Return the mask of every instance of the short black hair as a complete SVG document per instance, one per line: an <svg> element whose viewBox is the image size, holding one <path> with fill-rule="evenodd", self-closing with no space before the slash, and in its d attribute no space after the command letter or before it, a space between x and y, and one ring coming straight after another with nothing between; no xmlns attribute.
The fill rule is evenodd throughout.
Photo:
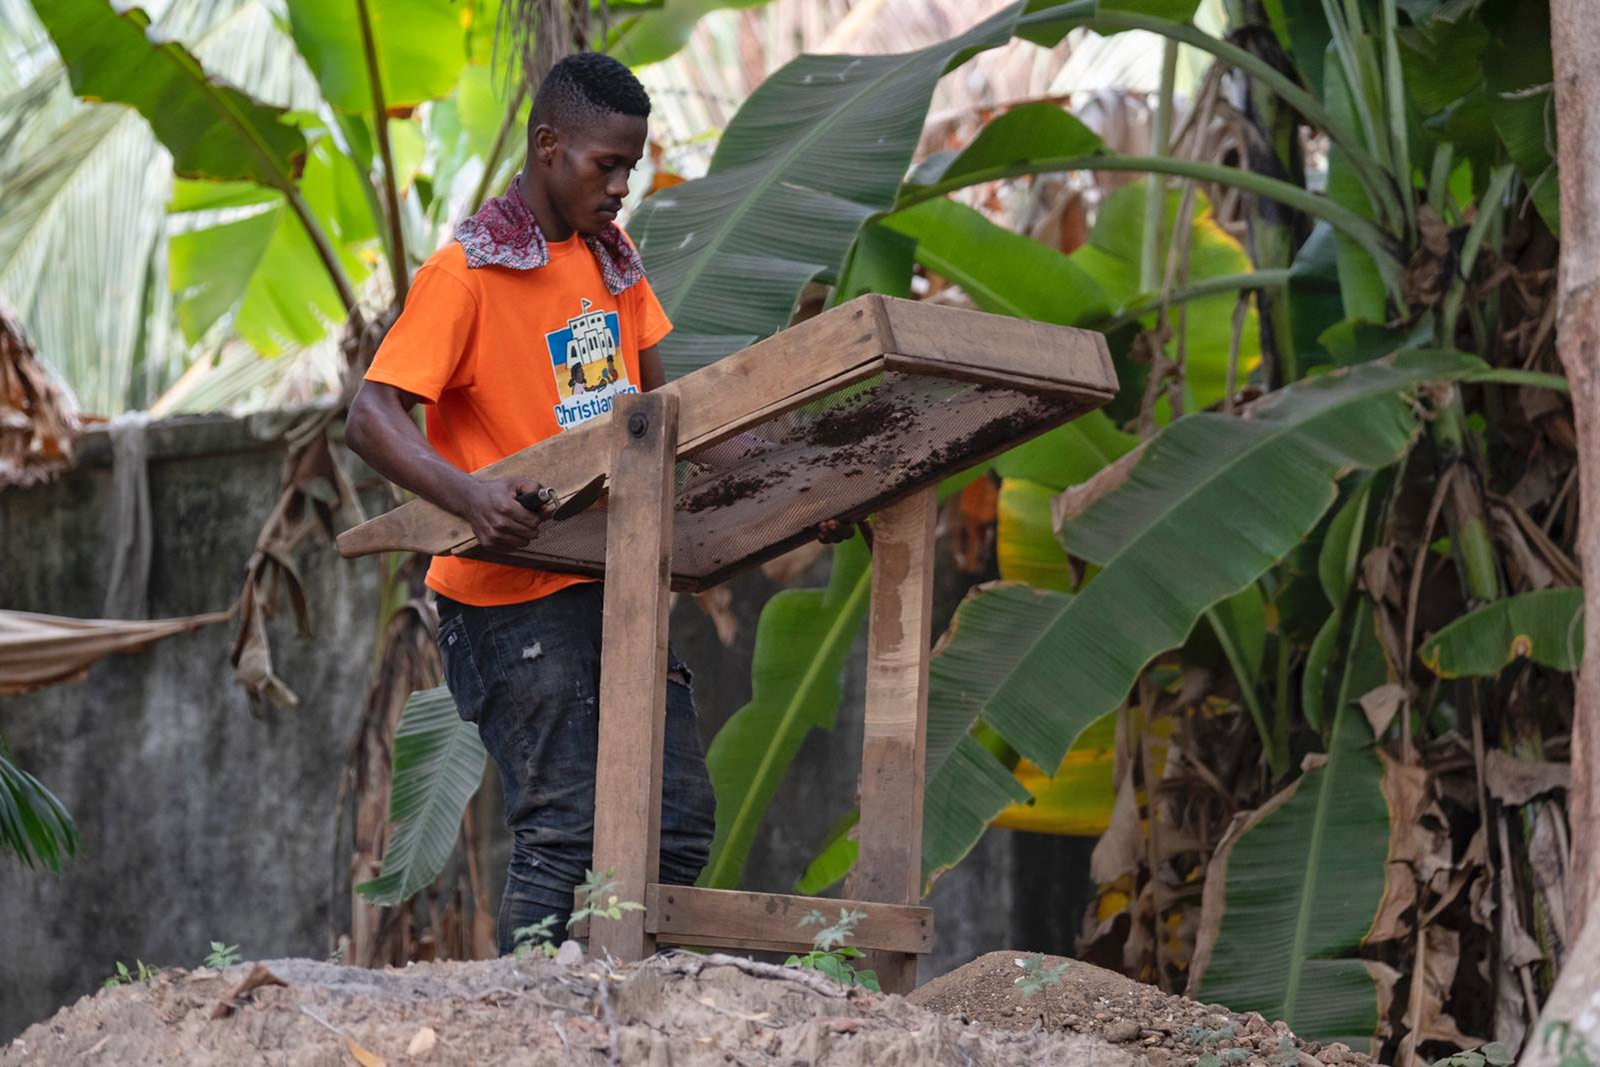
<svg viewBox="0 0 1600 1067"><path fill-rule="evenodd" d="M648 93L628 67L611 56L594 52L581 52L566 56L556 63L542 81L535 96L528 121L529 136L538 125L545 124L558 128L584 126L614 112L645 119L650 113L651 107Z"/></svg>

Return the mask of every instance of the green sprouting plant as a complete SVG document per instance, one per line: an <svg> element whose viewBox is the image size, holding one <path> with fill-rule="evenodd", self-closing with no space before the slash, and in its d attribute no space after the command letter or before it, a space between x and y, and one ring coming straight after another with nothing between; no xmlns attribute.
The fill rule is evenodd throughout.
<svg viewBox="0 0 1600 1067"><path fill-rule="evenodd" d="M1558 1020L1548 1023L1544 1028L1542 1037L1544 1045L1548 1047L1553 1036L1556 1040L1556 1049L1560 1056L1557 1067L1595 1067L1596 1059L1590 1055L1585 1038L1582 1034L1574 1030L1570 1023L1564 1020Z"/></svg>
<svg viewBox="0 0 1600 1067"><path fill-rule="evenodd" d="M814 909L799 921L800 927L816 926L821 927L813 938L812 950L804 955L790 955L784 965L814 970L843 985L859 985L874 992L881 991L875 971L857 970L851 962L863 955L860 950L847 944L857 925L865 916L865 912L842 908L837 922L830 925L827 918L821 911Z"/></svg>
<svg viewBox="0 0 1600 1067"><path fill-rule="evenodd" d="M240 962L241 957L237 954L238 944L227 945L222 942L213 940L209 942L211 951L204 959L203 966L216 969L221 969Z"/></svg>
<svg viewBox="0 0 1600 1067"><path fill-rule="evenodd" d="M621 900L615 890L618 883L613 877L614 872L610 870L598 872L586 869L585 879L577 888L584 896L584 905L572 913L567 924L570 928L585 918L606 918L616 920L626 911L640 911L645 908L640 902Z"/></svg>
<svg viewBox="0 0 1600 1067"><path fill-rule="evenodd" d="M1558 1062L1558 1067L1595 1067L1595 1059L1590 1054L1584 1036L1573 1029L1570 1023L1564 1020L1555 1020L1545 1026L1542 1037L1544 1043L1547 1048L1553 1036L1557 1039L1557 1050L1561 1057Z"/></svg>
<svg viewBox="0 0 1600 1067"><path fill-rule="evenodd" d="M1515 1052L1501 1042L1491 1042L1478 1047L1458 1052L1434 1062L1433 1067L1506 1067L1515 1061ZM1587 1059L1570 1065L1563 1059L1563 1067L1577 1067L1581 1064L1587 1064Z"/></svg>
<svg viewBox="0 0 1600 1067"><path fill-rule="evenodd" d="M156 977L159 969L144 964L142 960L136 960L136 970L131 972L124 962L115 961L115 972L103 981L103 989L111 989L121 985L148 981Z"/></svg>
<svg viewBox="0 0 1600 1067"><path fill-rule="evenodd" d="M1183 1028L1182 1035L1188 1044L1204 1046L1211 1044L1219 1044L1224 1041L1237 1036L1238 1030L1237 1024L1229 1022L1214 1030L1210 1030L1196 1025Z"/></svg>
<svg viewBox="0 0 1600 1067"><path fill-rule="evenodd" d="M1047 967L1044 957L1038 954L1014 960L1017 966L1023 970L1023 974L1013 981L1020 988L1025 998L1030 998L1045 989L1060 984L1070 961L1063 961L1053 968Z"/></svg>
<svg viewBox="0 0 1600 1067"><path fill-rule="evenodd" d="M557 955L557 949L553 942L553 929L557 916L551 913L534 924L518 928L513 931L514 941L514 954L517 959L524 959L536 953L552 958Z"/></svg>
<svg viewBox="0 0 1600 1067"><path fill-rule="evenodd" d="M1277 1067L1289 1067L1299 1062L1299 1052L1293 1040L1288 1034L1280 1035L1277 1050L1268 1058L1270 1063Z"/></svg>

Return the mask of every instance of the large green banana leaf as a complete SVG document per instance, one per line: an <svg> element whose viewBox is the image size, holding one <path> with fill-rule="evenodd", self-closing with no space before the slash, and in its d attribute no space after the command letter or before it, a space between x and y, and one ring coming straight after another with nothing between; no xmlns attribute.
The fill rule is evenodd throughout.
<svg viewBox="0 0 1600 1067"><path fill-rule="evenodd" d="M469 29L481 3L474 0L305 0L288 0L289 23L296 43L318 80L328 103L341 111L371 115L374 106L360 15L363 7L369 18L378 71L386 107L407 108L448 94L468 61Z"/></svg>
<svg viewBox="0 0 1600 1067"><path fill-rule="evenodd" d="M764 4L770 0L663 0L658 10L648 11L632 17L621 26L615 44L608 50L611 54L631 67L638 68L670 58L687 44L691 32L702 17L716 10L752 8Z"/></svg>
<svg viewBox="0 0 1600 1067"><path fill-rule="evenodd" d="M707 176L657 193L642 204L629 226L675 330L661 345L669 376L677 376L738 349L785 326L801 288L814 277L835 275L865 220L891 207L918 140L934 84L952 64L1009 39L1021 6L1019 2L952 39L913 53L878 56L800 56L769 77L740 108L720 141Z"/></svg>
<svg viewBox="0 0 1600 1067"><path fill-rule="evenodd" d="M1076 596L1009 586L980 588L963 603L931 666L924 874L936 873L964 857L993 815L1012 800L1024 800L1006 768L969 736L980 718L1037 767L1055 767L1085 726L1120 704L1142 668L1158 653L1180 645L1204 610L1252 582L1310 531L1335 499L1337 480L1345 471L1385 466L1405 451L1418 428L1409 394L1420 382L1466 376L1484 365L1458 352L1415 353L1298 383L1259 403L1247 419L1203 413L1180 419L1152 440L1123 485L1094 504L1062 533L1070 551L1104 568Z"/></svg>
<svg viewBox="0 0 1600 1067"><path fill-rule="evenodd" d="M1286 1023L1302 1038L1371 1051L1378 1020L1379 995L1367 963L1354 955L1369 933L1383 895L1390 833L1390 810L1381 786L1383 772L1360 710L1348 705L1338 713L1326 761L1312 767L1255 812L1219 848L1208 869L1197 947L1189 977L1189 995L1242 1012L1253 1011Z"/></svg>
<svg viewBox="0 0 1600 1067"><path fill-rule="evenodd" d="M59 800L33 776L17 767L7 759L4 751L0 749L0 853L12 853L30 868L36 861L59 874L62 855L75 855L80 842L75 823Z"/></svg>
<svg viewBox="0 0 1600 1067"><path fill-rule="evenodd" d="M1102 206L1088 242L1068 255L993 223L971 207L944 200L930 200L887 216L883 224L918 240L917 259L930 270L958 284L983 310L1069 325L1092 326L1113 315L1148 305L1155 294L1139 292L1146 197L1141 184L1121 188ZM949 160L920 166L914 180L919 184L953 180L1025 158L1089 156L1105 148L1099 137L1055 105L1039 103L1015 107L990 122L966 148ZM1190 410L1212 406L1225 390L1236 293L1224 290L1194 297L1181 321L1185 334L1185 379ZM1251 264L1241 245L1217 225L1207 199L1196 194L1184 273L1175 278L1175 289L1218 279L1248 280ZM1253 303L1242 327L1237 381L1242 382L1259 361L1259 335ZM1163 220L1163 242L1171 242L1182 194L1172 189ZM1172 315L1168 353L1176 357L1179 316ZM1139 317L1147 327L1155 324L1154 312Z"/></svg>
<svg viewBox="0 0 1600 1067"><path fill-rule="evenodd" d="M376 904L391 906L403 902L437 878L455 846L465 808L481 782L487 757L475 726L460 719L448 689L440 687L413 693L406 702L395 735L390 817L394 825L385 853L380 877L355 887Z"/></svg>
<svg viewBox="0 0 1600 1067"><path fill-rule="evenodd" d="M179 182L171 207L173 232L169 238L170 276L179 322L187 340L196 341L225 313L237 306L234 331L263 355L274 355L289 347L315 343L344 315L341 301L302 224L278 192L248 183ZM334 150L330 139L324 138L315 143L301 181L302 198L332 243L346 276L357 285L371 272L358 251L377 237L372 215L366 208L361 177L348 157Z"/></svg>
<svg viewBox="0 0 1600 1067"><path fill-rule="evenodd" d="M1313 640L1302 676L1302 713L1309 724L1320 731L1326 720L1326 689L1333 656L1343 627L1348 596L1354 585L1356 571L1363 548L1362 535L1369 503L1371 486L1369 481L1352 494L1330 523L1318 556L1319 583L1331 609L1330 613Z"/></svg>
<svg viewBox="0 0 1600 1067"><path fill-rule="evenodd" d="M1582 587L1565 587L1535 591L1501 599L1451 622L1427 641L1418 652L1423 663L1441 678L1493 677L1517 658L1526 658L1547 667L1568 672L1577 670L1583 651L1584 599Z"/></svg>
<svg viewBox="0 0 1600 1067"><path fill-rule="evenodd" d="M119 13L104 0L53 0L35 6L65 64L73 90L86 99L127 104L140 112L172 155L174 169L180 176L218 180L245 179L283 190L290 190L304 161L306 142L297 129L279 118L283 113L208 75L194 55L179 42L149 37L150 18L138 7Z"/></svg>
<svg viewBox="0 0 1600 1067"><path fill-rule="evenodd" d="M707 750L707 763L717 801L715 834L709 862L699 883L716 889L738 886L755 836L785 772L811 729L831 730L836 720L841 696L843 666L865 616L870 585L869 555L860 536L835 548L829 584L825 589L779 591L767 604L758 623L752 669L752 699L723 725Z"/></svg>
<svg viewBox="0 0 1600 1067"><path fill-rule="evenodd" d="M0 105L0 292L12 302L44 358L67 380L87 410L107 415L148 407L185 369L190 354L171 329L172 303L166 276L167 254L162 225L173 182L171 160L145 120L133 109L115 104L87 104L74 98L64 67L52 62L35 71L29 84ZM228 70L230 83L263 103L313 110L320 95L294 44L268 9L273 0L174 0L148 31L162 39L181 40L208 69ZM11 30L35 40L48 53L50 38L28 4L20 4ZM106 217L120 220L116 227L104 226Z"/></svg>

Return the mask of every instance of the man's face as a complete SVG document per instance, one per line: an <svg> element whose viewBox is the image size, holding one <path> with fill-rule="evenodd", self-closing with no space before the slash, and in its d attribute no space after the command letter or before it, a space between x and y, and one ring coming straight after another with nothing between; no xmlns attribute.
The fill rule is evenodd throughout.
<svg viewBox="0 0 1600 1067"><path fill-rule="evenodd" d="M647 122L644 118L611 113L570 130L556 130L542 126L536 131L536 149L550 203L572 229L586 236L598 233L614 221L628 190L628 177L642 156L646 144Z"/></svg>

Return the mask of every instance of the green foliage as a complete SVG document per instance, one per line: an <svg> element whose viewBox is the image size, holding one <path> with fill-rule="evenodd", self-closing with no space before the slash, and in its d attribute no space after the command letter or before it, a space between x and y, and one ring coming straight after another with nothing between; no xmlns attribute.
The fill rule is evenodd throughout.
<svg viewBox="0 0 1600 1067"><path fill-rule="evenodd" d="M306 147L301 132L282 120L283 110L267 106L208 75L194 55L176 40L154 41L147 33L151 19L137 7L118 14L105 0L52 0L34 6L62 56L74 91L83 97L132 106L146 119L173 156L174 171L184 177L218 180L247 179L279 189L290 189L304 162Z"/></svg>
<svg viewBox="0 0 1600 1067"><path fill-rule="evenodd" d="M1516 1055L1514 1050L1499 1042L1491 1042L1474 1048L1461 1051L1435 1061L1430 1067L1500 1067L1507 1067L1516 1061Z"/></svg>
<svg viewBox="0 0 1600 1067"><path fill-rule="evenodd" d="M317 78L328 104L344 112L370 115L374 108L359 11L364 7L370 19L377 66L386 105L391 108L408 108L449 93L467 62L468 29L474 10L484 5L467 0L299 0L288 0L289 21L294 40Z"/></svg>
<svg viewBox="0 0 1600 1067"><path fill-rule="evenodd" d="M80 840L75 823L60 801L32 775L12 764L5 749L0 746L0 853L12 854L30 868L39 863L59 874L63 855L76 855Z"/></svg>
<svg viewBox="0 0 1600 1067"><path fill-rule="evenodd" d="M1442 678L1492 677L1517 658L1526 658L1557 671L1576 672L1583 652L1584 597L1581 587L1544 589L1501 599L1456 619L1435 633L1418 651L1423 664Z"/></svg>
<svg viewBox="0 0 1600 1067"><path fill-rule="evenodd" d="M240 962L241 958L238 953L239 944L228 945L220 941L209 941L210 951L203 960L203 966L216 969L221 969Z"/></svg>
<svg viewBox="0 0 1600 1067"><path fill-rule="evenodd" d="M859 856L859 842L849 835L859 823L859 810L853 808L838 819L825 837L817 854L792 888L796 894L816 897L844 879Z"/></svg>
<svg viewBox="0 0 1600 1067"><path fill-rule="evenodd" d="M860 950L847 944L865 913L856 910L841 908L838 920L831 924L821 911L814 909L801 919L799 925L802 929L814 925L820 928L813 938L813 950L803 955L790 955L785 962L786 966L815 970L842 985L859 985L875 992L881 991L876 973L870 970L857 970L851 961L864 955Z"/></svg>
<svg viewBox="0 0 1600 1067"><path fill-rule="evenodd" d="M1377 1024L1378 992L1365 962L1354 956L1369 932L1383 892L1388 851L1390 812L1381 786L1382 768L1371 746L1371 734L1358 710L1347 707L1338 712L1326 762L1307 771L1253 814L1214 860L1210 876L1224 878L1224 892L1209 896L1201 926L1215 932L1209 955L1196 956L1191 969L1191 986L1203 1001L1224 1003L1237 1012L1255 1011L1285 1022L1304 1039L1368 1047Z"/></svg>
<svg viewBox="0 0 1600 1067"><path fill-rule="evenodd" d="M1204 609L1244 588L1304 538L1334 501L1337 477L1348 470L1386 467L1408 447L1419 425L1407 394L1425 380L1469 375L1483 364L1458 353L1434 352L1301 382L1261 402L1250 420L1203 413L1180 419L1148 444L1124 485L1098 501L1061 532L1070 552L1104 569L1075 596L1013 586L980 588L964 601L930 670L926 818L923 851L925 877L964 857L991 817L1012 801L1026 800L1007 769L966 736L980 718L1036 766L1054 768L1085 726L1120 704L1142 668L1157 654L1181 644ZM1077 682L1064 690L1055 680L1065 675Z"/></svg>
<svg viewBox="0 0 1600 1067"><path fill-rule="evenodd" d="M825 589L782 590L768 602L758 623L752 667L752 700L726 722L708 747L707 762L716 797L716 826L710 859L699 883L716 889L738 886L754 836L788 767L811 729L831 730L838 714L843 666L865 615L870 584L869 555L859 535L835 548L829 584Z"/></svg>
<svg viewBox="0 0 1600 1067"><path fill-rule="evenodd" d="M584 903L571 914L567 924L569 928L582 921L603 918L614 920L620 919L623 912L644 910L644 905L636 901L622 900L616 890L619 884L611 870L598 871L586 870L584 880L575 889L582 894Z"/></svg>
<svg viewBox="0 0 1600 1067"><path fill-rule="evenodd" d="M1023 972L1013 983L1019 987L1025 998L1030 998L1046 989L1060 984L1071 961L1063 960L1054 967L1048 967L1042 955L1035 954L1014 961Z"/></svg>
<svg viewBox="0 0 1600 1067"><path fill-rule="evenodd" d="M670 378L709 363L785 326L802 286L819 276L833 282L866 219L892 205L916 144L934 85L954 60L1008 41L1021 4L1015 5L951 40L906 55L800 56L767 78L738 111L721 138L707 176L655 194L634 214L630 227L664 308L676 326L660 349Z"/></svg>
<svg viewBox="0 0 1600 1067"><path fill-rule="evenodd" d="M1548 1048L1554 1039L1559 1056L1558 1067L1594 1067L1597 1058L1591 1054L1584 1036L1565 1020L1553 1020L1545 1024L1541 1036L1544 1047Z"/></svg>
<svg viewBox="0 0 1600 1067"><path fill-rule="evenodd" d="M554 958L559 951L554 943L554 928L557 916L551 913L532 925L517 928L513 932L515 958L523 959L537 954L549 958Z"/></svg>
<svg viewBox="0 0 1600 1067"><path fill-rule="evenodd" d="M616 43L609 52L631 67L638 68L667 59L684 47L696 23L707 14L720 9L743 9L763 5L770 0L664 0L658 10L648 11L628 18L618 30Z"/></svg>
<svg viewBox="0 0 1600 1067"><path fill-rule="evenodd" d="M102 988L109 990L121 985L150 981L159 975L159 969L147 965L141 960L136 960L136 971L130 971L126 964L120 961L115 961L115 971L103 981Z"/></svg>
<svg viewBox="0 0 1600 1067"><path fill-rule="evenodd" d="M461 720L447 688L442 687L414 692L406 702L395 735L390 817L394 824L379 877L355 888L375 904L392 906L401 903L432 882L445 865L455 845L465 808L482 779L487 756L474 725Z"/></svg>

